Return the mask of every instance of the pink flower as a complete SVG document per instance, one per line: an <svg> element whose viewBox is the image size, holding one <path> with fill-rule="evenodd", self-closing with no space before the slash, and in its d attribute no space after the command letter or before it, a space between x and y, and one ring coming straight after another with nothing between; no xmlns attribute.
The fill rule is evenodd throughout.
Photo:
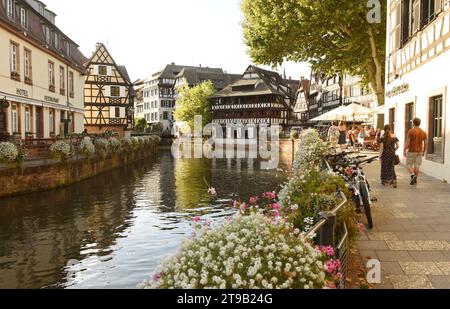
<svg viewBox="0 0 450 309"><path fill-rule="evenodd" d="M193 221L197 223L198 223L202 220L201 219L199 216L197 216L193 218Z"/></svg>
<svg viewBox="0 0 450 309"><path fill-rule="evenodd" d="M282 208L280 204L276 203L274 203L273 205L272 203L272 208L277 211L280 211L281 209Z"/></svg>
<svg viewBox="0 0 450 309"><path fill-rule="evenodd" d="M158 274L154 274L152 280L155 282L159 281L162 277L164 274L162 273L156 273Z"/></svg>
<svg viewBox="0 0 450 309"><path fill-rule="evenodd" d="M361 234L364 234L366 230L366 228L364 224L360 223L358 223L358 227Z"/></svg>
<svg viewBox="0 0 450 309"><path fill-rule="evenodd" d="M332 274L338 271L340 271L341 267L340 261L338 260L331 260L327 262L326 261L326 266L327 272L328 274Z"/></svg>
<svg viewBox="0 0 450 309"><path fill-rule="evenodd" d="M276 199L276 194L273 192L267 192L263 194L263 197L270 200Z"/></svg>
<svg viewBox="0 0 450 309"><path fill-rule="evenodd" d="M234 201L233 203L233 207L235 208L239 208L239 202L238 201Z"/></svg>
<svg viewBox="0 0 450 309"><path fill-rule="evenodd" d="M249 202L252 206L253 205L257 204L258 200L258 198L256 197L250 197Z"/></svg>
<svg viewBox="0 0 450 309"><path fill-rule="evenodd" d="M321 246L318 248L319 252L324 253L328 256L331 257L333 257L335 254L334 248L330 246L324 247L326 246Z"/></svg>

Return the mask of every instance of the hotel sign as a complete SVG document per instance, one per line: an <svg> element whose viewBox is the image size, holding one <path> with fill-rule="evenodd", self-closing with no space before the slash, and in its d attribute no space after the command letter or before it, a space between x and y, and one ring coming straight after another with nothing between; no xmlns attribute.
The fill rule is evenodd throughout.
<svg viewBox="0 0 450 309"><path fill-rule="evenodd" d="M27 90L17 88L16 90L16 94L23 97L29 97L28 92Z"/></svg>
<svg viewBox="0 0 450 309"><path fill-rule="evenodd" d="M48 96L45 96L44 99L45 101L53 103L59 103L59 99Z"/></svg>
<svg viewBox="0 0 450 309"><path fill-rule="evenodd" d="M400 94L408 92L410 88L409 84L402 84L401 86L395 87L391 90L386 93L386 95L389 99L390 98L400 95Z"/></svg>

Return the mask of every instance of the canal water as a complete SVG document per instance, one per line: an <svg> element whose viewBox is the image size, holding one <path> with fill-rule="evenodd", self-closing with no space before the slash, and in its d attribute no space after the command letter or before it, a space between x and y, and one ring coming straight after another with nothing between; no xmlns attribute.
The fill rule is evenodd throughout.
<svg viewBox="0 0 450 309"><path fill-rule="evenodd" d="M161 152L157 159L124 167L66 188L0 200L0 288L134 288L145 279L149 279L156 266L167 256L176 253L181 242L192 233L192 217L210 218L215 225L234 212L231 206L233 200L239 198L245 199L269 190L278 189L287 177L286 172L261 170L258 161L244 159L222 160L192 159L174 159L170 152ZM207 194L208 184L217 189L219 199L213 199Z"/></svg>

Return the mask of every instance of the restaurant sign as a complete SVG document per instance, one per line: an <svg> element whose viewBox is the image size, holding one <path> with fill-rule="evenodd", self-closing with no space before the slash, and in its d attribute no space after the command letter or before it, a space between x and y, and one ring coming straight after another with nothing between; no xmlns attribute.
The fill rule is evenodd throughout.
<svg viewBox="0 0 450 309"><path fill-rule="evenodd" d="M58 98L54 98L49 96L45 96L44 99L45 101L53 103L59 103L59 99Z"/></svg>
<svg viewBox="0 0 450 309"><path fill-rule="evenodd" d="M402 85L395 87L391 90L386 93L386 95L389 99L390 98L400 95L400 94L408 92L410 88L409 84L402 84Z"/></svg>

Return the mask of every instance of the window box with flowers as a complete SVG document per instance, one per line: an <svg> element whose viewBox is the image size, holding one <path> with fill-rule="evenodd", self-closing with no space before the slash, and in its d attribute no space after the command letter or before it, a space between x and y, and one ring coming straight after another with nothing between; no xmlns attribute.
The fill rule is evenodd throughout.
<svg viewBox="0 0 450 309"><path fill-rule="evenodd" d="M33 139L34 137L34 133L30 132L26 132L25 134L25 138L28 139Z"/></svg>
<svg viewBox="0 0 450 309"><path fill-rule="evenodd" d="M60 94L64 96L65 94L65 89L60 89Z"/></svg>
<svg viewBox="0 0 450 309"><path fill-rule="evenodd" d="M70 98L74 98L75 94L74 96L74 92L70 92L69 94Z"/></svg>
<svg viewBox="0 0 450 309"><path fill-rule="evenodd" d="M24 82L27 84L32 86L33 84L32 79L29 77L25 77Z"/></svg>
<svg viewBox="0 0 450 309"><path fill-rule="evenodd" d="M20 81L20 74L17 72L11 72L11 79L18 81Z"/></svg>
<svg viewBox="0 0 450 309"><path fill-rule="evenodd" d="M53 85L49 85L49 91L51 92L55 92L55 86Z"/></svg>

